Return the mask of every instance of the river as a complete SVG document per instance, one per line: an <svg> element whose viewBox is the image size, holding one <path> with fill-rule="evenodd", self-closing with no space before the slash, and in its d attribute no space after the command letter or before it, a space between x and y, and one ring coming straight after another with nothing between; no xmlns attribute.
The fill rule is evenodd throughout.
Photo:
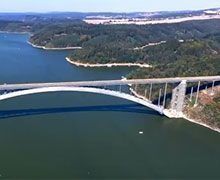
<svg viewBox="0 0 220 180"><path fill-rule="evenodd" d="M24 96L0 102L0 178L45 178L67 178L72 179L103 178L114 179L131 178L135 179L160 178L203 178L207 179L214 178L219 179L220 155L220 134L199 125L194 124L182 119L168 119L151 110L128 101L112 97L87 93L72 93L52 93ZM96 69L76 67L68 63L65 58L69 51L47 51L34 48L27 44L28 35L0 33L0 83L18 83L93 80L118 79L129 72L132 68L100 68ZM138 133L143 130L143 134Z"/></svg>

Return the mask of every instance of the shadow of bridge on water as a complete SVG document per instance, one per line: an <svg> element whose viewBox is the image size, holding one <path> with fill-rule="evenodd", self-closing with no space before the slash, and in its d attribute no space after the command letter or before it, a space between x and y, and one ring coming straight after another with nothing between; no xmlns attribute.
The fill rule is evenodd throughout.
<svg viewBox="0 0 220 180"><path fill-rule="evenodd" d="M10 110L6 110L0 111L0 119L4 119L17 117L21 117L37 115L55 114L64 113L83 112L123 112L134 113L143 114L156 115L160 115L157 112L147 108L144 106L137 104L126 104L122 105L109 105L91 106L71 107L62 107L50 108L30 109L24 109Z"/></svg>

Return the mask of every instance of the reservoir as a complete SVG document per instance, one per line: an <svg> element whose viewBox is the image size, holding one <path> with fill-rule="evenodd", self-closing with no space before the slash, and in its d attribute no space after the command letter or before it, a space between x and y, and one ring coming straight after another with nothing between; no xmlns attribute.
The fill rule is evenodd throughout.
<svg viewBox="0 0 220 180"><path fill-rule="evenodd" d="M160 115L152 110L129 101L109 96L87 93L61 92L23 96L0 102L0 178L42 178L47 179L52 178L86 179L90 178L115 179L129 178L133 179L162 178L190 178L219 179L220 155L220 134L211 130L182 119L169 119ZM49 51L33 48L27 43L28 35L0 33L0 84L21 83L98 80L120 79L132 70L131 68L90 68L76 67L68 63L64 58L72 51Z"/></svg>

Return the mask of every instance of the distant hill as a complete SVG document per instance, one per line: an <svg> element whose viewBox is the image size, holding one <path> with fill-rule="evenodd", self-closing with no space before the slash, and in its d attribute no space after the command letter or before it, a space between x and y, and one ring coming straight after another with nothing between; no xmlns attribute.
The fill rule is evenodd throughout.
<svg viewBox="0 0 220 180"><path fill-rule="evenodd" d="M70 19L72 20L77 19L84 20L82 19L100 18L98 17L107 18L111 18L115 19L122 18L129 18L127 19L136 18L154 18L152 19L169 18L182 17L190 15L199 15L204 14L205 11L216 11L220 9L220 8L213 8L211 9L200 10L190 11L169 11L149 12L140 12L124 13L104 12L59 12L39 13L30 12L28 13L0 13L0 20L4 20L30 22L35 22L39 20L45 20L43 21L50 20L66 20Z"/></svg>

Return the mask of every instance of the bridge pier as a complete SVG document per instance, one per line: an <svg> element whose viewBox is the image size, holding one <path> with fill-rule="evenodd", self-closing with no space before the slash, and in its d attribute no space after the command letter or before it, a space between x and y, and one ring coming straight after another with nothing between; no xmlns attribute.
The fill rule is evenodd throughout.
<svg viewBox="0 0 220 180"><path fill-rule="evenodd" d="M183 110L185 97L187 84L186 81L182 81L177 87L173 89L171 104L171 110L175 111L177 113L182 113Z"/></svg>
<svg viewBox="0 0 220 180"><path fill-rule="evenodd" d="M190 100L191 103L192 101L194 88L195 87L191 87Z"/></svg>
<svg viewBox="0 0 220 180"><path fill-rule="evenodd" d="M161 104L161 99L162 89L160 89L159 92L158 102L158 106L162 105Z"/></svg>
<svg viewBox="0 0 220 180"><path fill-rule="evenodd" d="M169 116L167 117L178 118L183 117L184 100L185 100L187 84L185 80L183 80L177 87L173 89L171 103L171 107L170 109L165 111L165 115Z"/></svg>
<svg viewBox="0 0 220 180"><path fill-rule="evenodd" d="M168 83L166 83L165 86L164 95L163 104L163 108L165 108L166 104L166 99L167 91Z"/></svg>
<svg viewBox="0 0 220 180"><path fill-rule="evenodd" d="M150 102L151 100L151 98L153 85L151 82L150 86L149 99Z"/></svg>
<svg viewBox="0 0 220 180"><path fill-rule="evenodd" d="M215 94L214 93L215 81L213 81L212 86L211 95Z"/></svg>
<svg viewBox="0 0 220 180"><path fill-rule="evenodd" d="M198 83L196 97L194 106L197 106L198 104L199 93L201 82L199 81Z"/></svg>

